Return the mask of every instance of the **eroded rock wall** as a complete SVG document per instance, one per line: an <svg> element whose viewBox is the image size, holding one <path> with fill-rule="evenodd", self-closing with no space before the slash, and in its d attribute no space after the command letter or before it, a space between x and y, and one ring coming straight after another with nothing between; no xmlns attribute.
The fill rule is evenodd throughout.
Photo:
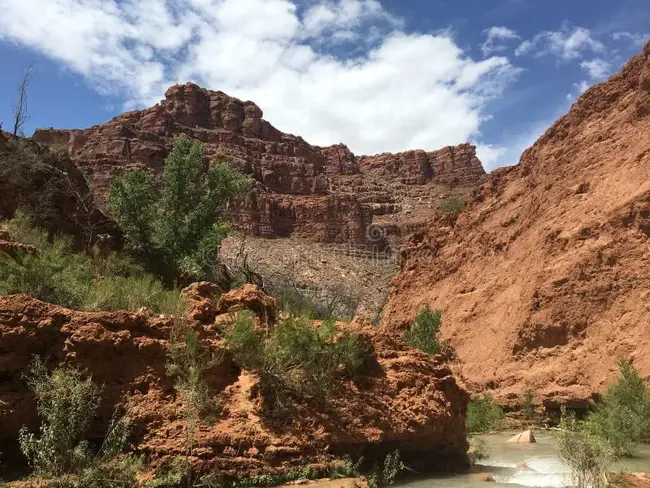
<svg viewBox="0 0 650 488"><path fill-rule="evenodd" d="M466 464L464 422L467 394L458 387L450 371L438 358L407 348L400 341L361 321L344 326L358 331L373 347L370 372L356 382L342 377L325 403L305 401L292 404L290 415L278 418L271 416L265 408L256 375L239 369L226 353L220 363L206 373L205 379L220 407L208 418L198 424L192 462L218 469L223 476L249 476L280 471L304 463L323 463L345 453L370 459L398 448L405 460L412 460L416 469L458 469ZM174 380L167 376L170 331L174 326L173 318L123 312L107 313L78 312L41 302L25 295L0 296L0 441L15 439L21 426L37 429L38 423L33 396L28 392L23 376L34 354L42 356L51 365L66 363L84 370L103 386L101 414L93 429L93 436L101 438L116 403L125 405L133 426L135 448L149 457L154 466L163 460L186 455L187 427L182 399L174 389ZM204 283L184 290L193 305L191 316L204 321L192 323L205 351L223 349L223 340L212 323L230 320L228 316L214 314L239 305L250 308L267 321L273 321L274 299L264 296L251 285L223 296L216 308L201 294L203 289L212 292L217 288Z"/></svg>
<svg viewBox="0 0 650 488"><path fill-rule="evenodd" d="M525 151L518 166L494 172L487 183L475 191L473 203L456 220L438 216L413 235L403 249L401 271L394 281L394 290L385 315L385 327L395 330L406 327L422 305L429 304L443 311L443 334L455 347L468 388L473 391L493 391L504 404L521 404L525 390L531 389L537 401L554 408L562 404L585 407L592 395L602 391L617 375L617 356L632 360L644 378L650 377L650 146L650 43L643 53L629 61L621 73L587 91L529 150Z"/></svg>

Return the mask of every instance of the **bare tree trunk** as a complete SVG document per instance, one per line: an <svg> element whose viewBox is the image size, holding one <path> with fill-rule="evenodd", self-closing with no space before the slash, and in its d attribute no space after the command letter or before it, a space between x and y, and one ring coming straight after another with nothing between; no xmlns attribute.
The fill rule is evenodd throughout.
<svg viewBox="0 0 650 488"><path fill-rule="evenodd" d="M18 100L14 108L13 113L14 119L13 136L16 137L23 127L25 123L29 118L27 107L27 90L33 70L33 66L31 64L25 72L22 80L18 87Z"/></svg>

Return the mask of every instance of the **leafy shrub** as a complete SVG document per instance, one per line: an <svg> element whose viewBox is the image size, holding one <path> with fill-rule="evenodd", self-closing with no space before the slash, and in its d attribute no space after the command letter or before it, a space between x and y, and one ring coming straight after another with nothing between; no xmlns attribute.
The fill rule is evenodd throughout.
<svg viewBox="0 0 650 488"><path fill-rule="evenodd" d="M128 454L119 454L103 460L98 460L90 464L74 481L73 488L134 488L138 486L138 473L143 467L141 460L138 458Z"/></svg>
<svg viewBox="0 0 650 488"><path fill-rule="evenodd" d="M176 459L167 466L159 470L155 473L154 477L143 484L141 488L223 488L228 486L215 472L205 472L188 465L187 460Z"/></svg>
<svg viewBox="0 0 650 488"><path fill-rule="evenodd" d="M631 456L639 443L650 443L650 392L631 363L619 360L620 378L615 384L610 385L605 395L594 411L589 417L586 426L591 433L603 439L608 443L616 457Z"/></svg>
<svg viewBox="0 0 650 488"><path fill-rule="evenodd" d="M198 486L210 486L202 474L196 472L190 461L194 446L196 429L201 416L205 414L212 414L218 407L216 399L211 396L209 387L204 377L205 373L222 359L220 355L203 349L196 333L190 325L181 324L172 333L170 339L171 347L167 369L169 374L176 377L176 389L182 393L185 408L184 415L186 423L186 453L184 466L179 464L170 471L169 476L175 476L180 472L182 479L182 485L187 487Z"/></svg>
<svg viewBox="0 0 650 488"><path fill-rule="evenodd" d="M563 407L558 440L559 456L571 470L572 486L579 488L599 488L607 486L606 476L614 457L612 449L604 439L592 432L582 424L578 422L573 414L568 414Z"/></svg>
<svg viewBox="0 0 650 488"><path fill-rule="evenodd" d="M220 245L227 234L227 229L222 223L229 201L243 194L250 188L250 180L224 162L218 162L205 172L203 160L204 147L202 143L190 140L184 136L179 136L175 139L173 149L166 160L161 178L157 181L147 172L140 170L129 171L113 183L109 191L108 208L122 229L128 246L148 270L158 275L168 284L210 278Z"/></svg>
<svg viewBox="0 0 650 488"><path fill-rule="evenodd" d="M466 423L466 430L469 432L485 432L498 429L503 418L503 411L499 406L494 398L489 393L485 395L471 399L468 405Z"/></svg>
<svg viewBox="0 0 650 488"><path fill-rule="evenodd" d="M242 311L234 318L225 337L229 349L233 355L235 362L244 368L258 371L264 368L265 352L265 348L262 337L255 329L255 321L253 313L248 311Z"/></svg>
<svg viewBox="0 0 650 488"><path fill-rule="evenodd" d="M369 479L369 488L380 488L392 485L399 474L405 467L400 458L400 452L397 450L392 453L387 454L383 462L377 463L374 468L372 474Z"/></svg>
<svg viewBox="0 0 650 488"><path fill-rule="evenodd" d="M440 207L440 211L444 213L457 214L461 212L464 208L466 204L466 200L459 196L449 196L443 203Z"/></svg>
<svg viewBox="0 0 650 488"><path fill-rule="evenodd" d="M272 386L281 402L282 392L289 391L300 397L321 397L333 389L337 375L343 373L353 377L361 372L370 353L369 346L356 332L340 332L333 320L323 321L319 327L313 327L309 321L292 317L277 324L265 340L255 328L252 316L239 314L226 335L226 341L236 361L241 367L259 372L264 387Z"/></svg>
<svg viewBox="0 0 650 488"><path fill-rule="evenodd" d="M308 319L317 319L319 314L316 304L315 304L305 296L294 289L290 288L286 288L279 292L276 297L277 305L278 310L294 316L301 317Z"/></svg>
<svg viewBox="0 0 650 488"><path fill-rule="evenodd" d="M38 475L49 476L58 476L65 473L74 472L88 465L90 455L89 446L83 438L98 407L100 399L99 389L90 378L85 378L78 370L67 367L60 367L49 373L45 365L40 359L36 358L32 363L28 383L36 398L38 412L42 419L39 436L29 432L23 426L19 435L21 450L30 461Z"/></svg>
<svg viewBox="0 0 650 488"><path fill-rule="evenodd" d="M211 397L208 385L204 377L206 372L221 361L222 357L219 353L203 350L197 335L190 325L183 324L172 332L170 339L171 346L167 370L170 375L176 377L176 389L183 394L189 416L197 418L215 405Z"/></svg>
<svg viewBox="0 0 650 488"><path fill-rule="evenodd" d="M478 437L470 437L469 440L469 446L468 455L471 464L474 464L476 461L488 458L488 449L485 440Z"/></svg>
<svg viewBox="0 0 650 488"><path fill-rule="evenodd" d="M90 377L85 378L79 370L65 366L60 366L50 373L41 359L35 358L31 366L27 384L36 396L38 413L42 418L39 437L23 428L19 434L19 441L22 452L27 456L34 468L35 474L46 479L46 486L54 488L129 488L137 486L138 472L142 467L140 459L124 453L129 432L129 425L123 417L113 416L105 438L97 453L93 452L84 437L99 405L101 389L95 385Z"/></svg>
<svg viewBox="0 0 650 488"><path fill-rule="evenodd" d="M525 418L529 420L533 420L536 416L535 406L533 403L533 394L531 390L527 389L524 394L523 402L523 406L522 410Z"/></svg>
<svg viewBox="0 0 650 488"><path fill-rule="evenodd" d="M453 356L453 352L448 344L440 342L438 337L441 325L441 314L440 310L432 311L428 305L419 311L413 324L410 329L404 332L403 339L405 343L426 353L431 354L443 354L448 360Z"/></svg>
<svg viewBox="0 0 650 488"><path fill-rule="evenodd" d="M303 290L295 286L279 283L265 283L265 288L276 297L278 310L297 317L315 320L323 320L334 319L342 321L351 321L355 314L360 300L353 291L343 286L332 287L328 286L322 286L317 289Z"/></svg>
<svg viewBox="0 0 650 488"><path fill-rule="evenodd" d="M154 312L177 313L182 309L183 303L178 290L166 290L160 281L149 275L129 260L116 254L102 257L73 252L70 239L60 236L49 237L47 231L33 225L23 216L19 215L3 225L13 238L20 242L35 246L38 252L18 252L11 256L0 252L0 266L5 271L0 277L0 294L25 293L41 300L76 309L89 310L127 310L134 311L144 306Z"/></svg>

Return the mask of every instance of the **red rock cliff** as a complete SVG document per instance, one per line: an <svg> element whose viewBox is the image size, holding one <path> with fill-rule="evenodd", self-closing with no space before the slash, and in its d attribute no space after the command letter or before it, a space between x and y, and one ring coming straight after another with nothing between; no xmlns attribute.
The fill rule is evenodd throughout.
<svg viewBox="0 0 650 488"><path fill-rule="evenodd" d="M467 144L431 153L420 152L425 162L422 170L414 165L415 153L358 158L343 144L323 148L310 145L299 137L282 133L262 118L262 110L252 102L246 102L189 83L168 88L163 101L147 110L126 113L105 124L82 130L39 129L34 135L33 140L48 144L67 142L69 152L90 183L100 202L104 200L111 181L126 168L143 168L156 173L161 170L164 159L171 149L174 135L183 133L206 144L206 163L222 156L256 180L256 187L241 210L237 220L248 232L265 237L284 237L295 234L323 242L335 242L368 245L367 229L376 214L394 213L400 211L391 185L379 185L367 179L364 172L367 168L370 177L381 175L388 181L406 181L410 184L421 184L431 180L448 185L475 185L484 174L473 147Z"/></svg>
<svg viewBox="0 0 650 488"><path fill-rule="evenodd" d="M384 318L387 328L405 328L423 304L430 304L443 310L443 333L455 346L469 388L476 391L493 390L504 403L520 403L527 388L535 392L535 399L552 407L563 403L585 406L592 393L599 392L616 376L616 357L631 359L645 378L650 374L650 164L650 43L643 53L629 61L622 71L604 83L591 88L523 155L518 166L493 173L489 181L476 191L474 202L455 221L442 218L432 220L409 240L402 252L402 269L394 281L394 290Z"/></svg>

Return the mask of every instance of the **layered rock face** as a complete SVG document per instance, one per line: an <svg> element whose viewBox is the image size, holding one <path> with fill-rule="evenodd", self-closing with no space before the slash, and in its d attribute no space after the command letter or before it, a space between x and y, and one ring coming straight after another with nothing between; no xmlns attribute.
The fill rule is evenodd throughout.
<svg viewBox="0 0 650 488"><path fill-rule="evenodd" d="M622 71L605 83L593 87L525 153L516 167L497 171L475 194L473 204L456 219L438 217L414 234L402 251L402 263L384 319L387 329L405 328L422 305L429 304L443 310L443 334L455 346L467 386L474 391L493 391L504 404L520 404L528 388L551 409L561 404L584 407L593 393L601 392L617 373L617 356L632 360L644 378L650 376L650 138L650 43L642 54L629 61Z"/></svg>
<svg viewBox="0 0 650 488"><path fill-rule="evenodd" d="M387 153L374 156L363 156L359 158L359 166L362 171L397 180L404 184L419 185L431 181L452 186L474 186L485 176L485 172L480 161L476 155L476 148L469 144L462 144L457 146L451 146L432 152L417 150L394 154Z"/></svg>
<svg viewBox="0 0 650 488"><path fill-rule="evenodd" d="M466 144L431 153L419 152L358 158L343 144L323 148L310 145L299 137L282 133L262 118L262 111L257 105L189 84L171 86L162 102L147 110L126 113L105 124L84 130L39 129L32 138L44 144L67 143L68 151L90 183L100 202L104 202L111 181L127 168L143 168L153 172L159 172L177 134L185 134L204 143L206 164L222 157L257 181L255 188L238 211L237 221L241 228L256 236L275 237L302 236L321 242L344 243L364 246L370 243L366 232L375 215L395 214L400 211L399 197L390 182L418 185L430 182L454 186L474 186L484 174L473 147Z"/></svg>
<svg viewBox="0 0 650 488"><path fill-rule="evenodd" d="M277 472L307 463L319 465L345 453L371 460L395 449L416 469L454 469L466 465L464 422L467 394L459 388L449 370L438 358L405 347L403 343L363 322L344 325L358 331L373 348L371 371L357 382L341 377L336 390L327 399L327 409L319 402L297 402L291 405L291 415L279 418L271 417L265 409L257 376L239 369L226 353L219 364L207 371L205 378L213 396L220 406L209 421L198 423L192 462L218 469L222 476L247 476ZM173 318L123 312L107 313L82 313L45 303L23 295L0 297L0 405L0 442L15 439L22 424L36 430L38 424L33 397L27 390L23 376L33 355L40 355L53 365L64 362L87 371L96 383L103 385L103 404L93 434L101 438L115 405L123 403L132 422L135 448L150 458L153 465L185 454L187 446L187 425L182 398L174 389L174 380L166 375ZM266 326L274 326L274 300L250 286L223 296L216 307L205 293L216 293L216 287L203 283L185 289L197 321L192 324L205 351L222 350L223 340L212 324L233 319L230 315L218 314L239 307L252 309Z"/></svg>

